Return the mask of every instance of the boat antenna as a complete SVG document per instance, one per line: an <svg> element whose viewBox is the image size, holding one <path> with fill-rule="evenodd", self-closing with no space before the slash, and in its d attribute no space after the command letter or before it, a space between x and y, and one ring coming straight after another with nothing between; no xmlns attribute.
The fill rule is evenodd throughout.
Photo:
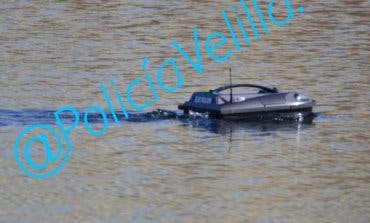
<svg viewBox="0 0 370 223"><path fill-rule="evenodd" d="M231 73L232 69L230 67L229 70L229 75L230 89L230 101L232 104L233 100L233 90L231 86L232 86L232 71Z"/></svg>

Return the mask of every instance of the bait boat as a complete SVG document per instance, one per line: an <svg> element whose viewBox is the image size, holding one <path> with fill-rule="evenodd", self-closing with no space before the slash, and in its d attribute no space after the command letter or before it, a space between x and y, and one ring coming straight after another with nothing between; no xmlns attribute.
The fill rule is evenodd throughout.
<svg viewBox="0 0 370 223"><path fill-rule="evenodd" d="M262 86L250 84L231 84L206 92L197 92L193 93L189 101L179 105L178 108L184 111L184 114L194 113L202 113L214 118L231 119L247 119L255 121L264 120L296 120L301 121L305 118L313 115L312 110L316 101L296 91L291 91L281 92L275 88L270 88Z"/></svg>

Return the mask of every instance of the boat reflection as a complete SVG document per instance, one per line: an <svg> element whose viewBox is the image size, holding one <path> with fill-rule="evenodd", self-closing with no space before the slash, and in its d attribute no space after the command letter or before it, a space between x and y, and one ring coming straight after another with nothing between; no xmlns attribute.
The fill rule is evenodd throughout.
<svg viewBox="0 0 370 223"><path fill-rule="evenodd" d="M179 118L179 120L183 122L184 125L192 126L193 128L212 133L224 135L230 134L238 132L261 133L266 133L280 131L285 131L296 132L314 126L314 122L313 121L316 115L315 115L304 118L304 120L279 120L245 121L241 120L235 121L219 119L213 119L205 117L196 117L190 116Z"/></svg>

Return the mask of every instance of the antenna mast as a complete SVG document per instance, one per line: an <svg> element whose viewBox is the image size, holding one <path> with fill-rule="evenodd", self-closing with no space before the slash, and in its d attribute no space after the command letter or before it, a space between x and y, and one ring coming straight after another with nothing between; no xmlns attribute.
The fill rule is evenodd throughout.
<svg viewBox="0 0 370 223"><path fill-rule="evenodd" d="M230 89L230 101L232 104L233 100L233 90L231 86L232 84L232 71L231 73L232 69L230 67L229 70L229 75Z"/></svg>

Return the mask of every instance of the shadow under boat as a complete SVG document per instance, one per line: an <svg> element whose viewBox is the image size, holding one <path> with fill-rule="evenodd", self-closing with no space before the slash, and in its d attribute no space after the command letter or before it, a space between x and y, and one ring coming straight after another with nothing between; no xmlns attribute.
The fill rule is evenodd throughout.
<svg viewBox="0 0 370 223"><path fill-rule="evenodd" d="M304 119L282 119L276 118L267 119L265 118L260 120L256 119L233 120L215 119L207 117L202 116L182 115L177 118L186 126L190 126L199 130L206 131L217 134L226 135L234 132L249 132L253 133L260 132L264 132L287 131L296 132L296 131L310 128L314 126L314 119L318 114L313 113L313 114L309 116L305 116Z"/></svg>

